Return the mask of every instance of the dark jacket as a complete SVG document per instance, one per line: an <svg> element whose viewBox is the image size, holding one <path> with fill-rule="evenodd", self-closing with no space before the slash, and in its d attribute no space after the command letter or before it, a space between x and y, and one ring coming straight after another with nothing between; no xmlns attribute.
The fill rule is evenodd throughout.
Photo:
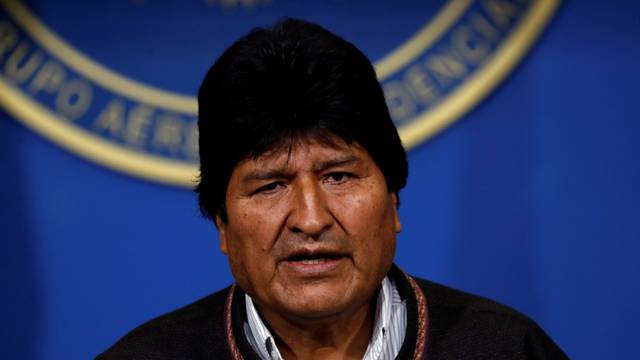
<svg viewBox="0 0 640 360"><path fill-rule="evenodd" d="M389 275L393 278L401 296L407 303L407 331L398 359L425 359L447 359L568 359L539 326L522 314L487 299L475 296L424 280L410 277L394 266ZM246 318L244 303L244 294L239 287L231 286L187 306L150 321L133 330L97 358L101 360L124 359L147 360L229 359L259 359L247 341L243 331L243 324Z"/></svg>

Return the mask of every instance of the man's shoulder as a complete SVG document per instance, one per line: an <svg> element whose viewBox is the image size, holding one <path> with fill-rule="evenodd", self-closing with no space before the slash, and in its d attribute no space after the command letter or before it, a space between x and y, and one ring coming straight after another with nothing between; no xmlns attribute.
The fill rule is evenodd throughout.
<svg viewBox="0 0 640 360"><path fill-rule="evenodd" d="M423 279L414 278L423 291L427 298L429 318L429 346L431 354L447 354L457 358L526 359L564 359L568 358L535 322L525 315L509 307L486 298L471 294Z"/></svg>
<svg viewBox="0 0 640 360"><path fill-rule="evenodd" d="M461 311L473 313L487 313L502 317L507 317L526 322L532 322L530 319L521 313L507 306L487 298L449 287L429 280L413 277L421 288L427 297L430 310L445 311L452 311L457 312Z"/></svg>
<svg viewBox="0 0 640 360"><path fill-rule="evenodd" d="M223 318L225 301L229 288L226 288L196 301L188 305L153 319L137 327L116 342L113 346L96 358L101 360L114 359L166 359L219 358L227 350L225 341L221 341L224 337L224 322Z"/></svg>

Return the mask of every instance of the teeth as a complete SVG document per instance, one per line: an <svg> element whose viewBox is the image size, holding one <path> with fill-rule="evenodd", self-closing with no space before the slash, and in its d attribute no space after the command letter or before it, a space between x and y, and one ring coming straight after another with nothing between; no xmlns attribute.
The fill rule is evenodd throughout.
<svg viewBox="0 0 640 360"><path fill-rule="evenodd" d="M301 263L310 265L319 264L323 263L327 261L327 259L306 259L300 261Z"/></svg>

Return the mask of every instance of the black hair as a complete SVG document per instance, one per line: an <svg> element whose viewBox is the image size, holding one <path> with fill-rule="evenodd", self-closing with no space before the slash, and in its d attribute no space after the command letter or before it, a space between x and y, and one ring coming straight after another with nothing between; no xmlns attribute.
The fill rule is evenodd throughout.
<svg viewBox="0 0 640 360"><path fill-rule="evenodd" d="M382 90L370 61L352 44L315 24L295 19L284 19L270 28L256 28L230 46L214 64L205 77L198 93L200 174L200 180L194 191L199 194L200 209L204 216L214 220L217 214L226 223L225 201L227 186L234 168L241 160L258 156L282 143L307 136L322 140L334 135L350 144L355 142L366 150L383 173L389 190L396 193L405 186L408 173L406 154L389 113Z"/></svg>

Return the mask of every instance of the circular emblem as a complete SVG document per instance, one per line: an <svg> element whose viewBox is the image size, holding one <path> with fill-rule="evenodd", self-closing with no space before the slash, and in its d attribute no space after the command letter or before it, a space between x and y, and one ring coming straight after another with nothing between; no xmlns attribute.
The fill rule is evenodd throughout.
<svg viewBox="0 0 640 360"><path fill-rule="evenodd" d="M32 8L18 1L0 0L0 103L9 114L57 144L101 165L139 177L172 185L193 186L197 172L197 103L194 95L201 78L217 55L252 26L271 24L285 14L319 23L357 44L373 61L392 116L405 146L410 148L432 136L465 114L499 84L519 61L540 33L557 7L559 0L459 0L422 2L395 8L386 0L372 0L365 2L312 1L296 4L274 0L207 0L187 2L146 2L142 0L116 0L109 2L42 1Z"/></svg>

